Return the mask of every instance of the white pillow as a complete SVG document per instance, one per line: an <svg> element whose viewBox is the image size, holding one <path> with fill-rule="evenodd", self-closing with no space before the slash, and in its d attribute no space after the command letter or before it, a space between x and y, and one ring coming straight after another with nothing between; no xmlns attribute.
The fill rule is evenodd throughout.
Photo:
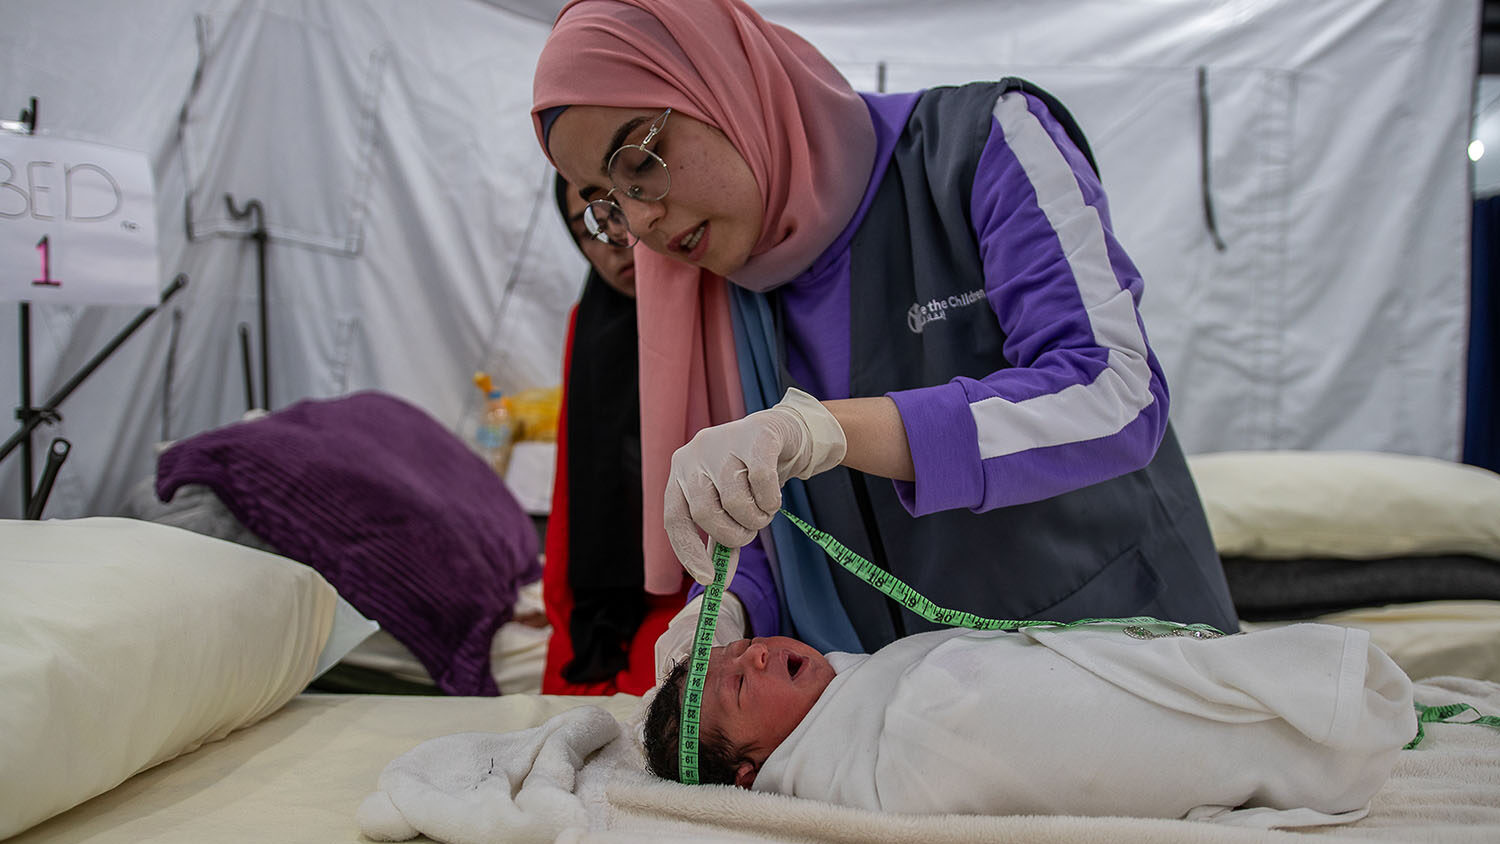
<svg viewBox="0 0 1500 844"><path fill-rule="evenodd" d="M1369 559L1385 557L1467 554L1500 560L1500 475L1484 469L1428 457L1357 451L1262 451L1203 454L1188 458L1220 555L1272 559L1319 558Z"/></svg>
<svg viewBox="0 0 1500 844"><path fill-rule="evenodd" d="M0 840L109 789L134 774L253 723L284 705L310 681L333 624L337 594L314 570L286 558L167 526L118 517L65 521L0 521Z"/></svg>

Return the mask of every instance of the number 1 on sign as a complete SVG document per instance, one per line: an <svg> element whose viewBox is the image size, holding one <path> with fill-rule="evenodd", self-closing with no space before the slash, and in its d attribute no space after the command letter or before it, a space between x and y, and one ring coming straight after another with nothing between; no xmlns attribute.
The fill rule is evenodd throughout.
<svg viewBox="0 0 1500 844"><path fill-rule="evenodd" d="M33 280L33 285L50 286L60 286L61 282L50 277L50 241L49 236L44 235L38 242L36 247L41 257L41 278Z"/></svg>

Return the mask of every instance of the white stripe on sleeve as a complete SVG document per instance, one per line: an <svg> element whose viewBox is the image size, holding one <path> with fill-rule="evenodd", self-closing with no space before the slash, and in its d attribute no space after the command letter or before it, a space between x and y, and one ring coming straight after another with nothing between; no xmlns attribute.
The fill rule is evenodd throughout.
<svg viewBox="0 0 1500 844"><path fill-rule="evenodd" d="M1017 402L998 397L984 398L969 405L977 428L982 460L1039 448L1102 438L1120 431L1154 400L1149 388L1153 376L1147 362L1147 346L1138 324L1132 295L1119 283L1109 257L1104 230L1097 210L1086 204L1072 169L1040 121L1028 109L1027 98L1016 91L999 98L994 113L1006 141L1032 185L1041 209L1057 235L1086 310L1095 342L1108 350L1107 366L1092 383L1071 385L1058 392Z"/></svg>

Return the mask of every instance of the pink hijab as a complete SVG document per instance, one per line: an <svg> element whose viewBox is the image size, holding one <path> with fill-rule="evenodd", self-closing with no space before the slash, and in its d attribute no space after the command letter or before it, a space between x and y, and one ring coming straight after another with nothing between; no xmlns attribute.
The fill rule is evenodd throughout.
<svg viewBox="0 0 1500 844"><path fill-rule="evenodd" d="M762 235L746 265L732 274L732 281L751 290L768 290L800 274L848 224L863 196L874 160L875 136L866 105L832 64L799 36L769 22L740 0L575 0L563 8L539 57L534 80L533 120L539 141L547 153L540 112L558 106L587 105L673 109L722 130L746 161L759 185L764 206ZM724 279L641 247L636 254L640 356L645 583L648 591L667 595L680 589L683 573L663 530L662 502L673 452L703 427L741 417L744 410Z"/></svg>

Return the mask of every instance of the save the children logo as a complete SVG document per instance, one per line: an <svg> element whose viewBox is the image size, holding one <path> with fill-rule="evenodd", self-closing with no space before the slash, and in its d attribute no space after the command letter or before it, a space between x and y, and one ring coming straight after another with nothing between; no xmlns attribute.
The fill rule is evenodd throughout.
<svg viewBox="0 0 1500 844"><path fill-rule="evenodd" d="M909 309L907 315L908 327L915 334L922 333L927 324L947 318L949 310L970 306L985 300L985 291L981 288L942 298L934 298L925 303L914 303Z"/></svg>

